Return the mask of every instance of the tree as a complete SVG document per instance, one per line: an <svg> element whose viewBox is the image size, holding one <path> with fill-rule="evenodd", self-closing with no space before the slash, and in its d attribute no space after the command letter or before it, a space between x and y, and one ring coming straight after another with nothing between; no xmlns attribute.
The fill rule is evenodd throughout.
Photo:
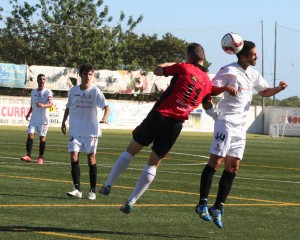
<svg viewBox="0 0 300 240"><path fill-rule="evenodd" d="M6 19L6 27L1 35L1 39L10 39L11 46L18 46L23 55L11 53L10 57L15 59L13 63L24 63L29 65L34 64L72 67L86 61L93 62L97 68L97 63L100 57L101 64L111 66L111 59L107 57L115 45L112 45L117 35L115 33L122 31L121 25L125 18L124 12L120 14L120 18L117 26L111 29L108 25L114 18L108 15L108 6L102 7L104 1L100 0L40 0L40 3L33 6L26 2L22 5L18 5L18 0L10 0L13 9L11 13L12 15ZM131 32L138 23L142 21L143 17L142 14L136 21L130 16L126 26ZM31 19L39 17L36 22L32 22Z"/></svg>
<svg viewBox="0 0 300 240"><path fill-rule="evenodd" d="M138 70L146 72L152 71L155 66L164 62L180 62L185 60L187 42L176 37L169 33L164 34L160 40L156 34L151 36L143 34L140 36L134 33L134 29L143 19L142 14L135 20L132 16L126 17L125 12L121 12L118 20L115 26L111 26L113 17L108 14L109 10L108 6L103 6L103 0L39 0L39 3L33 6L26 2L22 5L18 4L18 0L10 0L13 9L10 16L6 18L6 28L0 31L0 57L1 61L19 64L73 67L77 67L84 62L90 62L98 69L121 70ZM205 61L205 65L208 69L210 63Z"/></svg>
<svg viewBox="0 0 300 240"><path fill-rule="evenodd" d="M278 106L291 107L300 107L300 100L298 96L294 96L290 97L279 102Z"/></svg>
<svg viewBox="0 0 300 240"><path fill-rule="evenodd" d="M276 106L289 107L300 107L300 101L299 97L295 96L293 96L286 99L280 100L276 99ZM251 105L258 106L262 106L262 97L258 94L254 94L253 97ZM265 98L265 106L273 106L273 102L272 98Z"/></svg>
<svg viewBox="0 0 300 240"><path fill-rule="evenodd" d="M256 106L262 106L262 102L263 98L258 94L254 94L252 100L251 105ZM272 106L273 104L273 102L271 98L266 98L268 97L264 98L265 106Z"/></svg>

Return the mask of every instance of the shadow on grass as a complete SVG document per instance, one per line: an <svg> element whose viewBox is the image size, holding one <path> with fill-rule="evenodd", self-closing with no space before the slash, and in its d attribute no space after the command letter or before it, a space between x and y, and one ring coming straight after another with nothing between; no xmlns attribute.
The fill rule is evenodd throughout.
<svg viewBox="0 0 300 240"><path fill-rule="evenodd" d="M44 234L48 232L52 234L55 233L60 234L64 233L65 234L104 234L108 235L133 236L145 236L154 237L165 238L186 239L188 238L193 239L202 239L207 237L195 236L184 235L172 234L155 233L137 232L126 232L118 231L96 230L90 230L68 229L64 228L46 227L40 227L18 226L3 226L1 227L0 228L0 232L32 232L40 233L38 232L43 232Z"/></svg>

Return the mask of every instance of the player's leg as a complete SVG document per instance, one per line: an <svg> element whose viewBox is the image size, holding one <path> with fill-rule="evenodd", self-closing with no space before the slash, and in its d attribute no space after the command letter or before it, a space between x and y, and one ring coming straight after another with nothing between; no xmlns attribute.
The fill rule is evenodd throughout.
<svg viewBox="0 0 300 240"><path fill-rule="evenodd" d="M44 124L39 126L38 127L38 132L40 137L39 154L38 161L37 159L38 164L43 164L44 158L44 154L46 146L46 137L48 129L48 124Z"/></svg>
<svg viewBox="0 0 300 240"><path fill-rule="evenodd" d="M230 146L228 147L227 154L224 160L224 170L220 179L219 183L219 187L216 200L214 205L209 209L210 213L213 217L214 222L219 228L223 228L222 218L224 211L224 205L231 190L233 183L233 181L239 169L240 160L242 159L245 147L246 135L246 130L239 125L231 124L227 124L226 127L228 130L228 139L230 139Z"/></svg>
<svg viewBox="0 0 300 240"><path fill-rule="evenodd" d="M240 159L235 157L227 156L226 155L224 162L224 166L225 168L220 179L219 184L219 188L216 200L214 206L219 209L222 210L226 200L230 192L233 182L234 179L238 171L239 167Z"/></svg>
<svg viewBox="0 0 300 240"><path fill-rule="evenodd" d="M158 129L160 125L160 114L152 110L147 116L140 125L133 130L132 134L133 138L127 148L119 157L115 163L111 171L107 180L98 192L104 195L109 195L112 187L115 182L124 170L127 169L132 159L143 147L148 145L153 142L154 136Z"/></svg>
<svg viewBox="0 0 300 240"><path fill-rule="evenodd" d="M70 152L71 168L71 174L74 186L74 190L70 192L67 193L68 196L78 198L82 198L82 195L80 183L80 173L79 158L80 152L79 154L82 145L81 143L76 137L70 136L68 146L68 152Z"/></svg>
<svg viewBox="0 0 300 240"><path fill-rule="evenodd" d="M200 196L198 204L196 206L195 210L198 215L202 219L206 221L210 221L210 218L208 210L208 199L213 179L215 173L221 164L223 160L226 155L226 153L230 146L230 135L225 121L221 120L216 120L214 127L214 137L210 149L210 158L207 164L204 168L201 175L200 182Z"/></svg>
<svg viewBox="0 0 300 240"><path fill-rule="evenodd" d="M31 157L33 145L33 142L35 134L35 127L31 126L29 126L27 130L28 136L27 134L26 149L26 155L22 157L21 158L22 161L30 162L32 160Z"/></svg>
<svg viewBox="0 0 300 240"><path fill-rule="evenodd" d="M220 210L222 210L225 202L229 194L235 177L238 172L240 162L243 156L245 147L246 139L246 131L238 125L237 126L231 125L229 128L230 133L229 135L231 140L230 142L230 146L228 149L227 154L224 160L224 170L222 174L221 178L219 182L219 188L215 204L215 207Z"/></svg>
<svg viewBox="0 0 300 240"><path fill-rule="evenodd" d="M85 140L84 145L86 146L85 148L87 153L87 157L89 169L90 189L88 195L88 199L91 200L95 200L96 198L96 192L97 172L96 153L98 142L98 138L92 137L94 138L87 137Z"/></svg>
<svg viewBox="0 0 300 240"><path fill-rule="evenodd" d="M200 196L198 204L196 206L195 210L197 214L198 214L200 218L206 221L210 221L210 217L208 211L208 199L213 179L214 175L216 171L219 167L224 157L213 154L210 154L210 158L207 164L204 168L201 175L200 180Z"/></svg>
<svg viewBox="0 0 300 240"><path fill-rule="evenodd" d="M98 192L104 195L109 195L111 189L115 182L122 173L123 171L127 169L134 155L136 155L144 146L140 144L133 139L132 140L125 151L121 154L115 163L110 173L108 178L104 184Z"/></svg>
<svg viewBox="0 0 300 240"><path fill-rule="evenodd" d="M125 204L121 206L120 210L124 212L124 213L128 213L131 211L132 207L148 188L154 179L156 174L156 171L161 159L161 157L157 156L155 152L153 151L152 151L149 158L148 163L148 164L144 169L141 174L137 182L134 190L130 196Z"/></svg>
<svg viewBox="0 0 300 240"><path fill-rule="evenodd" d="M226 156L224 160L225 169L224 170L221 177L219 182L219 186L216 200L214 204L209 210L210 213L213 217L215 223L219 228L223 228L222 217L224 210L224 205L232 187L233 181L235 177L238 170L240 160L238 158L234 157Z"/></svg>
<svg viewBox="0 0 300 240"><path fill-rule="evenodd" d="M156 176L156 172L161 160L165 157L170 150L174 144L181 131L182 127L182 122L170 118L162 117L161 120L162 126L156 134L153 144L152 151L148 160L147 166L145 167L140 176L134 190L128 200L128 201L119 209L125 213L129 213L132 207L148 188Z"/></svg>

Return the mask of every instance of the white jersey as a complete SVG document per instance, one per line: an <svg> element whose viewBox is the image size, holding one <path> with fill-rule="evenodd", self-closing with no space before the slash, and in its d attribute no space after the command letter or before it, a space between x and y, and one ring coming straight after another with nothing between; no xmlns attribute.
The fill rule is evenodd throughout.
<svg viewBox="0 0 300 240"><path fill-rule="evenodd" d="M214 86L223 87L227 85L233 86L238 89L237 96L232 96L225 92L224 91L223 97L216 106L216 110L218 114L218 119L233 123L240 124L245 124L247 116L251 103L254 88L258 92L259 92L269 88L268 84L258 71L249 66L245 71L238 63L235 62L227 65L221 68L213 79L211 84Z"/></svg>
<svg viewBox="0 0 300 240"><path fill-rule="evenodd" d="M51 90L44 88L44 89L40 91L37 89L33 89L31 92L31 100L32 112L30 120L30 125L32 126L48 124L49 120L49 109L47 108L41 108L36 105L39 103L47 104L52 102L52 99L53 95Z"/></svg>
<svg viewBox="0 0 300 240"><path fill-rule="evenodd" d="M71 136L92 137L97 137L101 136L101 131L99 122L100 120L100 111L104 109L107 104L104 95L98 87L92 86L85 90L80 90L80 84L71 88L69 93L68 100L66 107L69 108L69 133Z"/></svg>

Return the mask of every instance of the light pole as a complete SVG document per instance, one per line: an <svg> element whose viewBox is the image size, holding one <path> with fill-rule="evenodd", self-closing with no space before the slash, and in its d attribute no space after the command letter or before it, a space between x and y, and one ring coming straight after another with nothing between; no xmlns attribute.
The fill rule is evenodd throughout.
<svg viewBox="0 0 300 240"><path fill-rule="evenodd" d="M276 83L276 66L277 50L277 23L275 20L275 38L274 53L274 77L273 86L275 89ZM276 98L275 100L275 95L273 95L273 106L275 106L276 102L275 104Z"/></svg>

